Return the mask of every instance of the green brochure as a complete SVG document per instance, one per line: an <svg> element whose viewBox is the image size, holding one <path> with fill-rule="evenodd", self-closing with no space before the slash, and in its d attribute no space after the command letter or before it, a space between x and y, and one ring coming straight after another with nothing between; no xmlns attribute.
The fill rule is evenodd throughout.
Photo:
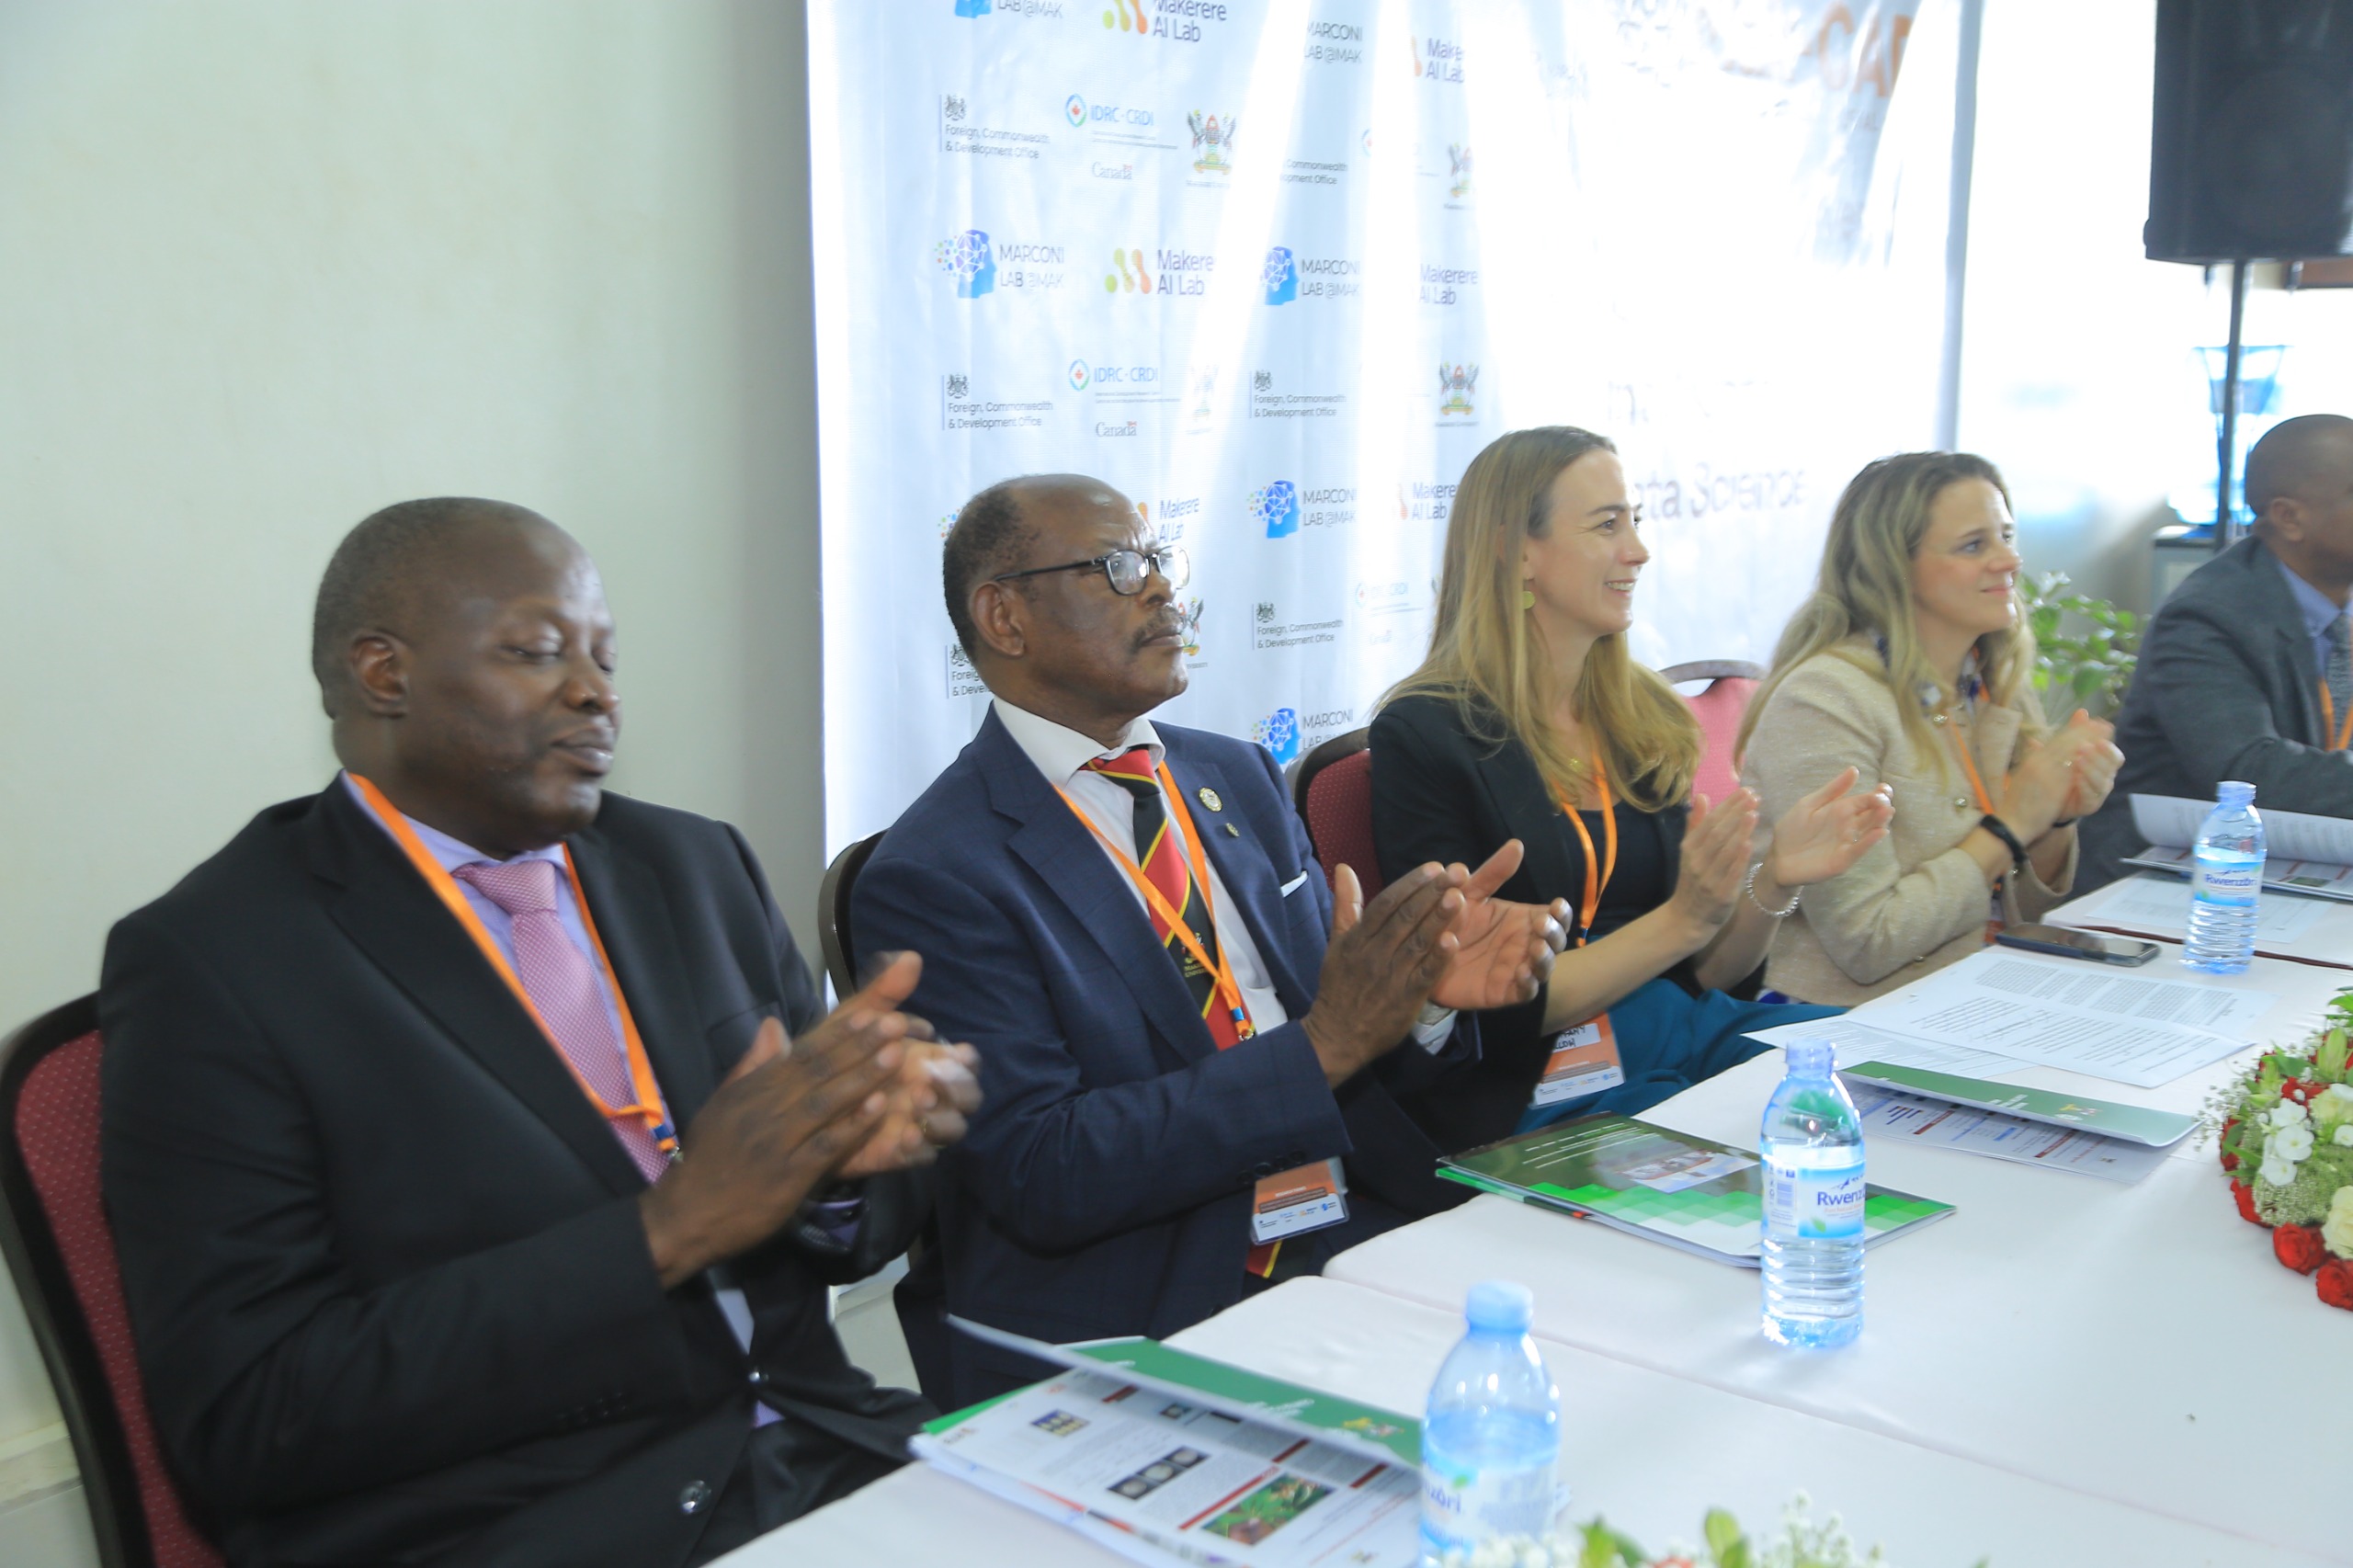
<svg viewBox="0 0 2353 1568"><path fill-rule="evenodd" d="M1589 1116L1549 1126L1440 1161L1438 1175L1483 1190L1554 1209L1735 1266L1758 1267L1763 1213L1761 1166L1756 1153L1654 1125L1616 1116ZM1951 1205L1867 1184L1864 1220L1866 1247L1952 1212Z"/></svg>
<svg viewBox="0 0 2353 1568"><path fill-rule="evenodd" d="M1053 1345L951 1316L949 1323L961 1332L1052 1364L1083 1369L1108 1369L1142 1388L1217 1410L1236 1418L1290 1429L1302 1436L1363 1452L1367 1457L1415 1468L1420 1462L1419 1419L1267 1377L1141 1337ZM928 1424L925 1429L937 1435L988 1407L994 1400Z"/></svg>
<svg viewBox="0 0 2353 1568"><path fill-rule="evenodd" d="M1877 1062L1868 1062L1840 1070L1842 1076L2025 1119L2063 1126L2159 1148L2172 1146L2200 1124L2197 1117Z"/></svg>

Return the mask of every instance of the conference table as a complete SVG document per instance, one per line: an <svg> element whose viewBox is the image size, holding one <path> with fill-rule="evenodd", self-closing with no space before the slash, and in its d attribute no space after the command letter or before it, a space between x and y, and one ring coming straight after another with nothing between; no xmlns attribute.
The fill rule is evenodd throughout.
<svg viewBox="0 0 2353 1568"><path fill-rule="evenodd" d="M2353 1563L2344 1476L2353 1389L2353 1316L2320 1304L2310 1282L2272 1261L2268 1233L2239 1219L2208 1143L2194 1134L2133 1185L1881 1139L1870 1145L1873 1182L1954 1203L1956 1212L1869 1254L1865 1334L1835 1352L1786 1352L1757 1335L1757 1276L1570 1217L1487 1195L1339 1255L1320 1279L1293 1281L1184 1332L1173 1344L1252 1369L1412 1414L1460 1326L1460 1303L1478 1279L1516 1278L1535 1292L1535 1333L1562 1389L1572 1520L1600 1514L1654 1551L1695 1537L1705 1508L1723 1505L1755 1530L1801 1489L1899 1564L2269 1564ZM731 1566L908 1562L1097 1565L1116 1559L1062 1528L918 1464L728 1557ZM1782 1068L1776 1051L1652 1108L1646 1120L1745 1146ZM2260 958L2245 976L2192 978L2277 996L2251 1033L2262 1042L2295 1040L2352 973ZM2191 1112L2238 1064L2227 1061L2149 1091L2039 1066L2008 1076L2042 1088ZM2184 976L2171 947L2150 971Z"/></svg>

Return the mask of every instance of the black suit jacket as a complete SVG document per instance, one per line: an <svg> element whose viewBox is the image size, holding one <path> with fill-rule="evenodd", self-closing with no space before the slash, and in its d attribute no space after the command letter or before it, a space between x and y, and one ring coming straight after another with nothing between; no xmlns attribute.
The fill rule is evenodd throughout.
<svg viewBox="0 0 2353 1568"><path fill-rule="evenodd" d="M1253 1180L1314 1159L1346 1156L1348 1222L1286 1243L1284 1256L1311 1262L1468 1195L1434 1176L1437 1153L1391 1097L1392 1086L1463 1071L1476 1057L1476 1036L1467 1019L1438 1056L1409 1041L1334 1092L1298 1020L1313 1003L1329 926L1329 893L1269 756L1256 745L1198 731L1155 725L1214 869L1250 931L1290 1022L1221 1052L1129 884L992 710L975 739L891 830L858 878L851 910L858 950L914 948L926 961L913 1009L980 1050L985 1101L964 1142L943 1156L939 1210L948 1306L960 1315L1049 1341L1174 1333L1234 1303L1243 1293ZM1037 1365L960 1335L949 1341L952 1402L967 1403L1042 1375Z"/></svg>
<svg viewBox="0 0 2353 1568"><path fill-rule="evenodd" d="M895 1455L924 1407L850 1367L828 1322L825 1285L867 1272L903 1245L921 1188L904 1177L874 1183L855 1254L828 1257L779 1240L733 1265L756 1324L749 1359L728 1331L706 1278L665 1292L654 1273L637 1208L644 1183L544 1036L398 848L336 781L319 796L272 807L165 896L116 926L104 968L104 1185L148 1393L167 1453L234 1562L676 1564L692 1550L711 1507L681 1508L697 1482L715 1496L738 1464L759 1399L845 1441ZM726 825L608 794L595 824L568 841L589 903L675 1117L688 1123L767 1016L805 1027L819 1008L809 977L747 846Z"/></svg>
<svg viewBox="0 0 2353 1568"><path fill-rule="evenodd" d="M2083 866L2074 890L2079 897L2125 873L2120 858L2138 851L2145 843L2132 827L2130 796L2136 792L2212 801L2220 780L2244 780L2256 785L2256 808L2353 817L2353 756L2327 749L2318 699L2321 676L2300 608L2279 564L2258 538L2250 536L2189 574L2157 612L2141 641L2138 664L2117 722L2116 743L2125 756L2109 801L2082 828Z"/></svg>
<svg viewBox="0 0 2353 1568"><path fill-rule="evenodd" d="M1427 860L1476 867L1515 836L1524 842L1526 858L1497 896L1535 904L1567 897L1573 909L1584 890L1585 857L1531 755L1517 739L1495 744L1472 739L1452 700L1419 694L1385 705L1370 725L1372 828L1382 876L1390 880ZM1480 1014L1482 1057L1475 1069L1422 1087L1404 1100L1404 1108L1446 1152L1461 1151L1509 1135L1529 1102L1547 1060L1550 1040L1541 1030L1545 994L1529 1003ZM1657 814L1668 890L1672 888L1689 811L1679 804ZM1688 962L1670 971L1668 977L1696 992Z"/></svg>

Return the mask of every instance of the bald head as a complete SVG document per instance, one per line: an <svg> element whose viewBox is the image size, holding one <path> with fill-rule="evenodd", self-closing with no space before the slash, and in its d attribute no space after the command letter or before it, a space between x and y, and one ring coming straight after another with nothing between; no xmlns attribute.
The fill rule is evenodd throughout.
<svg viewBox="0 0 2353 1568"><path fill-rule="evenodd" d="M335 729L335 750L347 769L372 781L401 811L478 850L502 858L551 844L594 821L619 737L615 632L595 563L567 533L529 509L497 502L452 498L400 504L365 519L338 547L322 584L314 620L313 663Z"/></svg>
<svg viewBox="0 0 2353 1568"><path fill-rule="evenodd" d="M350 656L356 641L372 631L409 634L454 585L489 554L538 529L569 540L569 536L536 513L512 504L471 497L444 497L407 501L385 507L359 522L341 541L324 574L314 606L311 663L329 717L340 718L351 691Z"/></svg>
<svg viewBox="0 0 2353 1568"><path fill-rule="evenodd" d="M960 510L943 550L943 589L951 623L965 652L978 663L985 652L972 618L972 594L976 587L996 576L1037 562L1028 559L1051 519L1067 516L1073 508L1133 515L1133 506L1107 483L1084 474L1056 473L1022 476L999 482L977 493Z"/></svg>
<svg viewBox="0 0 2353 1568"><path fill-rule="evenodd" d="M2285 420L2268 431L2248 454L2245 482L2245 501L2256 515L2264 544L2290 569L2343 606L2353 592L2353 419L2333 415L2313 415Z"/></svg>

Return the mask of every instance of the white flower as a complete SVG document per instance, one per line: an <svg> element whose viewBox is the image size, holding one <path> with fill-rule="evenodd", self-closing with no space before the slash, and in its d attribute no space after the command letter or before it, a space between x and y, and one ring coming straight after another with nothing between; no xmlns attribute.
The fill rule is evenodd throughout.
<svg viewBox="0 0 2353 1568"><path fill-rule="evenodd" d="M2353 1257L2353 1185L2338 1188L2332 1198L2330 1208L2322 1226L2322 1240L2331 1252L2341 1257Z"/></svg>
<svg viewBox="0 0 2353 1568"><path fill-rule="evenodd" d="M2333 1133L2333 1142L2336 1145L2343 1147L2353 1147L2353 1122L2337 1125Z"/></svg>
<svg viewBox="0 0 2353 1568"><path fill-rule="evenodd" d="M2298 1125L2276 1130L2267 1141L2267 1161L2275 1154L2291 1164L2300 1163L2311 1155L2313 1145L2313 1134L2308 1126Z"/></svg>
<svg viewBox="0 0 2353 1568"><path fill-rule="evenodd" d="M2340 1102L2341 1108L2353 1108L2353 1084L2331 1084L2324 1092L2324 1098Z"/></svg>
<svg viewBox="0 0 2353 1568"><path fill-rule="evenodd" d="M2294 1165L2268 1150L2256 1173L2260 1179L2275 1187L2286 1187L2294 1181L2296 1172Z"/></svg>
<svg viewBox="0 0 2353 1568"><path fill-rule="evenodd" d="M2291 1101L2281 1100L2268 1114L2268 1119L2274 1128L2284 1129L2304 1125L2309 1119L2309 1113L2305 1107Z"/></svg>

